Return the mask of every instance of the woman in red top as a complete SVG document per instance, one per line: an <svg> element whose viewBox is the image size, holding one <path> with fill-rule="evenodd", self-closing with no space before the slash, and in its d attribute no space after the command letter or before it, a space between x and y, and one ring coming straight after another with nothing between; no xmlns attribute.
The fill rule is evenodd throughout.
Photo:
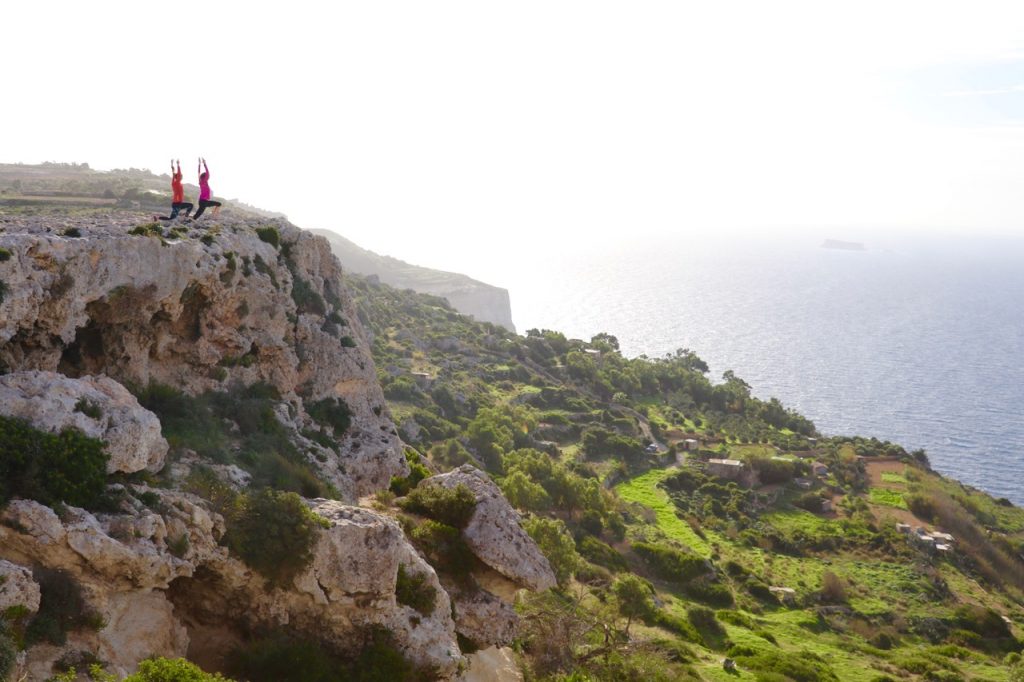
<svg viewBox="0 0 1024 682"><path fill-rule="evenodd" d="M193 208L193 204L185 201L182 182L182 175L179 159L176 172L174 161L172 158L171 165L171 170L172 178L171 182L172 190L172 210L169 216L154 216L154 219L165 220L174 220L178 215L179 211L185 210L185 217L188 218Z"/></svg>

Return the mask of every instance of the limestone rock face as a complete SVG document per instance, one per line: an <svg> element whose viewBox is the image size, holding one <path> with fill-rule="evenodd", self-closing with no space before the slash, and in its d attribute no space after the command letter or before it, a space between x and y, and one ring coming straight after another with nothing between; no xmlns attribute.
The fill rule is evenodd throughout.
<svg viewBox="0 0 1024 682"><path fill-rule="evenodd" d="M420 485L437 485L450 488L463 484L473 492L477 501L476 509L463 533L467 543L479 559L509 579L531 589L539 591L555 587L556 579L548 561L522 527L520 515L506 500L497 486L480 470L470 465L464 465L452 471L425 479Z"/></svg>
<svg viewBox="0 0 1024 682"><path fill-rule="evenodd" d="M0 559L0 614L13 607L24 607L30 612L38 611L41 595L40 588L33 578L30 569Z"/></svg>
<svg viewBox="0 0 1024 682"><path fill-rule="evenodd" d="M160 382L192 394L263 382L275 387L290 408L293 428L318 428L304 408L323 399L342 397L351 412L351 427L337 438L340 447L316 466L350 501L388 486L391 477L408 473L398 434L390 418L356 310L341 281L341 270L326 241L279 219L224 217L185 230L169 240L131 232L150 218L125 212L81 218L11 216L0 221L0 244L11 256L0 263L0 278L7 291L0 302L0 364L12 369L58 372L72 378L99 375L139 385ZM76 227L81 238L60 236L66 227ZM101 383L90 387L102 393Z"/></svg>
<svg viewBox="0 0 1024 682"><path fill-rule="evenodd" d="M520 620L511 604L483 589L469 590L462 589L455 585L445 585L455 605L455 623L457 632L478 646L485 647L491 645L506 646L511 644L517 632Z"/></svg>
<svg viewBox="0 0 1024 682"><path fill-rule="evenodd" d="M161 434L160 422L154 414L141 407L135 397L119 383L107 377L87 376L75 379L54 372L24 371L0 376L0 415L25 419L37 428L56 433L68 427L74 427L91 437L106 441L106 451L110 456L107 466L107 472L133 473L145 469L154 472L162 469L169 445ZM89 405L80 410L79 405Z"/></svg>

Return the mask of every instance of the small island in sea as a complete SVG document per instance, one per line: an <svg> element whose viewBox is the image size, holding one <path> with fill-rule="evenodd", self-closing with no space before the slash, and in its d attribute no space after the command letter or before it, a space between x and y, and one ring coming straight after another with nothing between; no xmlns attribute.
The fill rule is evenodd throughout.
<svg viewBox="0 0 1024 682"><path fill-rule="evenodd" d="M854 251L866 251L864 243L839 240L835 239L825 239L820 248Z"/></svg>

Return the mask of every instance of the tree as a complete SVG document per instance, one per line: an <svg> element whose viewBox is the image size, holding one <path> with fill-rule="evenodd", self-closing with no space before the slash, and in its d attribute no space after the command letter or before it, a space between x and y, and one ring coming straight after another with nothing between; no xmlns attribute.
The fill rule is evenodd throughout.
<svg viewBox="0 0 1024 682"><path fill-rule="evenodd" d="M652 588L648 583L632 573L627 573L616 578L611 588L617 602L619 613L628 619L624 631L627 637L632 621L636 618L644 618L651 614L655 608L652 599Z"/></svg>
<svg viewBox="0 0 1024 682"><path fill-rule="evenodd" d="M539 511L550 507L550 498L544 488L531 480L523 471L515 470L499 484L503 492L510 503L516 508L532 511Z"/></svg>
<svg viewBox="0 0 1024 682"><path fill-rule="evenodd" d="M548 560L555 575L559 585L564 587L575 571L581 560L576 550L575 542L562 520L537 517L532 517L523 525Z"/></svg>

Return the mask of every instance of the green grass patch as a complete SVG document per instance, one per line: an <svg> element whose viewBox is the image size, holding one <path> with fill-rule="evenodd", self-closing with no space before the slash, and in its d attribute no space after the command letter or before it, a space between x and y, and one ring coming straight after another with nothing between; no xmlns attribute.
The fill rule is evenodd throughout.
<svg viewBox="0 0 1024 682"><path fill-rule="evenodd" d="M907 510L908 506L905 500L902 492L892 490L884 488L873 487L869 489L868 498L871 503L883 506L887 506Z"/></svg>
<svg viewBox="0 0 1024 682"><path fill-rule="evenodd" d="M883 472L881 476L883 482L898 484L908 484L908 479L904 475L893 472Z"/></svg>
<svg viewBox="0 0 1024 682"><path fill-rule="evenodd" d="M711 547L704 539L700 538L686 521L677 517L675 507L664 490L658 487L657 484L676 471L676 468L652 470L616 486L615 490L621 499L648 507L655 513L658 527L670 538L679 541L705 558L711 555Z"/></svg>

